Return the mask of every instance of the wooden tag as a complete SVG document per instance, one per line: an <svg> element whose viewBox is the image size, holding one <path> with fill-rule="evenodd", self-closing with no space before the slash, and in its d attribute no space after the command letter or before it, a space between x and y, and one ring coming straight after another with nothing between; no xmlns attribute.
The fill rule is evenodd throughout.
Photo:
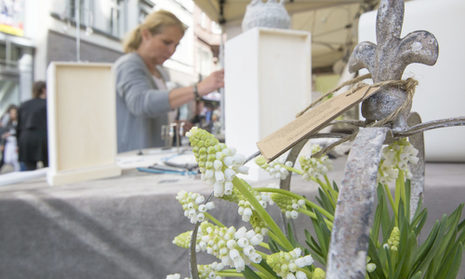
<svg viewBox="0 0 465 279"><path fill-rule="evenodd" d="M262 155L269 161L273 160L288 150L304 138L317 132L328 123L352 107L375 93L380 88L371 88L370 90L368 85L360 87L358 90L352 92L349 90L326 101L316 106L278 130L259 141L257 145Z"/></svg>

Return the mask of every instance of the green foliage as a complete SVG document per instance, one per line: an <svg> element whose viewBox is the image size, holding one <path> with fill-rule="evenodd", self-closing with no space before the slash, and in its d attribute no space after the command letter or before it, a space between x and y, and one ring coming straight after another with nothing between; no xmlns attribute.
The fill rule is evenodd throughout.
<svg viewBox="0 0 465 279"><path fill-rule="evenodd" d="M253 271L255 270L253 270L248 266L246 266L244 271L243 272L244 278L249 279L260 279L262 278Z"/></svg>
<svg viewBox="0 0 465 279"><path fill-rule="evenodd" d="M377 267L375 271L368 274L368 278L387 278L391 279L404 278L456 278L458 271L463 250L464 239L460 237L465 234L463 228L459 223L463 207L463 203L450 215L445 215L434 225L425 241L420 244L418 240L427 216L427 210L421 207L422 203L420 202L412 218L410 218L410 185L408 181L404 184L406 192L406 200L399 202L397 210L397 218L391 217L392 211L388 209L385 189L379 184L378 191L378 205L375 212L375 216L370 236L368 255ZM395 251L386 246L390 234L397 224L400 228L400 238L398 250Z"/></svg>
<svg viewBox="0 0 465 279"><path fill-rule="evenodd" d="M197 244L202 240L203 248L207 253L220 255L222 261L228 257L233 260L235 269L217 271L217 275L228 277L244 277L249 279L296 278L323 279L325 275L324 271L314 265L314 260L323 267L327 265L327 257L330 247L330 240L339 189L335 182L331 183L326 174L328 167L326 161L308 157L300 160L304 167L301 171L286 164L286 170L301 174L305 179L315 181L319 186L315 203L297 194L282 189L264 188L253 188L244 180L234 175L231 182L234 186L231 193L219 196L228 201L246 206L250 213L248 221L253 228L251 235L244 238L248 233L244 227L241 232L232 227L228 229L210 215L205 213L207 220L200 226L211 227L210 221L218 227L205 232L200 230L204 237L197 237ZM379 184L377 188L377 204L370 233L367 255L368 272L365 278L374 279L452 279L457 277L464 251L465 241L465 220L461 220L464 204L459 205L456 210L436 221L424 241L420 240L427 217L427 212L420 199L415 211L411 215L410 192L409 170L399 166L406 166L414 161L415 150L404 139L397 145L393 145L382 151L386 158L382 160L381 182L395 181L394 196L386 184ZM193 129L190 137L197 160L204 161L203 176L209 178L205 173L216 163L214 176L220 171L225 172L225 165L231 165L227 159L220 166L216 160L234 152L221 145L207 133L199 129ZM305 230L305 245L298 242L291 221L285 222L286 229L284 233L267 211L265 199L261 194L270 194L269 199L273 199L287 217L294 218L299 214L307 215L312 223L312 232ZM176 237L175 244L188 249L189 232ZM223 176L219 175L214 187L218 187L218 183L224 183ZM265 250L257 252L248 243L259 246ZM233 267L230 260L224 264ZM267 236L267 243L262 242L264 236ZM256 234L261 234L257 242ZM219 248L222 254L215 253Z"/></svg>
<svg viewBox="0 0 465 279"><path fill-rule="evenodd" d="M371 263L376 264L376 269L372 272L367 274L367 278L374 279L401 279L409 278L413 279L420 278L426 279L447 278L456 278L459 270L464 249L465 241L465 220L460 221L463 205L459 205L457 209L449 215L445 215L435 223L425 240L420 244L419 238L427 218L427 209L422 207L421 199L414 214L410 217L410 182L407 180L398 186L398 194L402 191L405 198L400 198L396 208L391 208L386 187L380 184L377 189L377 205L371 230L368 254ZM318 211L312 208L318 219L312 219L314 236L306 230L305 234L306 238L305 242L309 248L314 259L323 265L327 264L326 259L328 251L331 231L326 225ZM327 192L320 190L317 199L322 208L333 213L331 199ZM389 247L388 242L394 227L399 227L399 242L396 248ZM337 189L336 185L332 188Z"/></svg>

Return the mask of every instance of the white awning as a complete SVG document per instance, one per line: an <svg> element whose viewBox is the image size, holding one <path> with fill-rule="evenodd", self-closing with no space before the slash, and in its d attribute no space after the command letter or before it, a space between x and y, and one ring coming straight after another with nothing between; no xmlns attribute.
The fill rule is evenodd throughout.
<svg viewBox="0 0 465 279"><path fill-rule="evenodd" d="M349 53L357 42L357 16L360 12L360 4L364 2L375 2L371 0L287 0L285 6L292 19L292 29L310 31L312 39L312 68L329 67ZM230 24L234 22L240 24L250 0L194 0L197 6L211 19L221 24Z"/></svg>

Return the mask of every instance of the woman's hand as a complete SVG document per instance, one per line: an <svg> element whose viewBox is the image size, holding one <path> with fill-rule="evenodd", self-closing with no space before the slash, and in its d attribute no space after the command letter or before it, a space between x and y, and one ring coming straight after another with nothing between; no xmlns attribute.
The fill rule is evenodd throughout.
<svg viewBox="0 0 465 279"><path fill-rule="evenodd" d="M216 90L220 88L224 87L224 69L213 72L208 76L200 82L198 84L198 89L199 95L203 96Z"/></svg>

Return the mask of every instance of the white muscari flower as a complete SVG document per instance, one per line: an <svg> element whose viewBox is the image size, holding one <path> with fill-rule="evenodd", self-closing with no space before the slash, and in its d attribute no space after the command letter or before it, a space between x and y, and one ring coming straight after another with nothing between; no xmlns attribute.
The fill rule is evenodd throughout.
<svg viewBox="0 0 465 279"><path fill-rule="evenodd" d="M182 233L177 236L173 239L172 243L178 246L179 247L187 249L190 247L190 243L191 239L192 231L189 231Z"/></svg>
<svg viewBox="0 0 465 279"><path fill-rule="evenodd" d="M289 175L289 172L286 167L292 167L292 162L288 161L286 163L285 158L281 157L269 163L267 163L265 158L264 157L260 155L255 159L255 163L270 174L272 177L283 180L284 179Z"/></svg>
<svg viewBox="0 0 465 279"><path fill-rule="evenodd" d="M308 156L300 156L299 161L301 168L304 173L303 175L304 179L309 180L313 178L316 178L320 176L324 176L332 167L332 165L327 155L323 155L318 158L312 157L315 154L321 151L321 146L314 144L311 148L312 155Z"/></svg>
<svg viewBox="0 0 465 279"><path fill-rule="evenodd" d="M197 242L197 247L199 251L203 251L216 257L221 260L222 267L230 266L236 269L237 272L241 272L245 269L245 265L251 263L258 263L261 261L261 257L256 251L252 244L263 236L257 237L256 233L252 230L247 231L246 227L242 227L237 230L233 227L219 227L204 221L199 228Z"/></svg>
<svg viewBox="0 0 465 279"><path fill-rule="evenodd" d="M303 200L299 200L277 193L273 193L272 195L271 193L271 198L275 204L279 207L284 214L286 218L293 219L297 219L298 215L298 210L302 208L302 209L305 208L305 201Z"/></svg>
<svg viewBox="0 0 465 279"><path fill-rule="evenodd" d="M188 136L196 159L199 165L199 168L202 174L200 179L213 186L215 197L222 197L225 195L230 195L233 193L231 184L226 184L227 182L231 182L237 173L248 174L248 168L244 166L245 157L237 154L235 148L228 148L225 144L221 143L211 134L206 131L196 127L193 127L186 135Z"/></svg>
<svg viewBox="0 0 465 279"><path fill-rule="evenodd" d="M214 206L213 202L209 202L206 204L200 204L205 201L205 197L201 194L183 191L181 191L177 194L176 198L181 204L184 211L184 215L189 219L191 223L201 222L206 218L204 213L208 210L212 209Z"/></svg>
<svg viewBox="0 0 465 279"><path fill-rule="evenodd" d="M301 271L297 271L296 274L296 278L299 279L307 279L307 277L305 273Z"/></svg>
<svg viewBox="0 0 465 279"><path fill-rule="evenodd" d="M368 263L366 267L367 272L371 273L372 272L376 269L376 264L372 263Z"/></svg>
<svg viewBox="0 0 465 279"><path fill-rule="evenodd" d="M305 267L313 264L313 258L309 255L301 257L302 253L301 248L296 248L288 253L283 251L267 256L266 261L276 274L282 278L296 278L300 279L307 278L306 275L301 269Z"/></svg>
<svg viewBox="0 0 465 279"><path fill-rule="evenodd" d="M215 206L214 207L214 202L210 201L211 202L208 202L204 205L206 205L206 209L209 210L213 209Z"/></svg>
<svg viewBox="0 0 465 279"><path fill-rule="evenodd" d="M198 274L200 279L221 279L224 278L218 275L217 276L217 271L221 271L224 267L221 263L215 262L209 265L198 265Z"/></svg>
<svg viewBox="0 0 465 279"><path fill-rule="evenodd" d="M416 164L418 161L418 151L410 144L406 138L403 138L399 140L388 145L383 148L381 161L379 166L378 175L378 182L382 184L388 184L396 180L399 174L399 171L401 171L405 174L405 178L411 178L412 176L409 165L412 164Z"/></svg>

